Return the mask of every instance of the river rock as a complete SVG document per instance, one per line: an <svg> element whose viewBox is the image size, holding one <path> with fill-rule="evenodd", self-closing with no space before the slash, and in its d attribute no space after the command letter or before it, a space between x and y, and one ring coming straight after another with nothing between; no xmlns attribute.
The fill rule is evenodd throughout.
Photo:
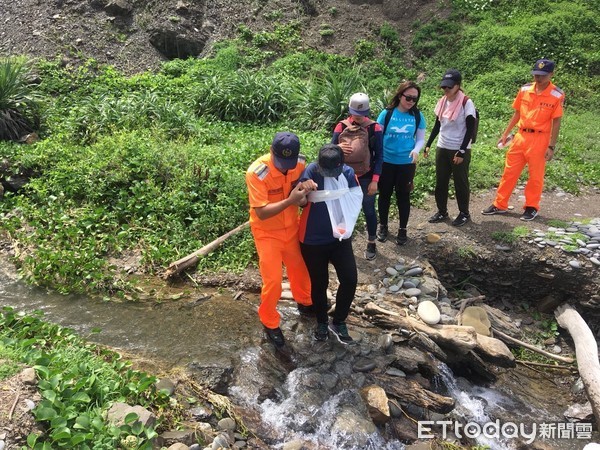
<svg viewBox="0 0 600 450"><path fill-rule="evenodd" d="M302 450L308 447L306 445L305 447L305 442L300 440L292 440L294 441L285 442L287 443L283 444L282 450Z"/></svg>
<svg viewBox="0 0 600 450"><path fill-rule="evenodd" d="M434 243L438 242L441 238L442 237L438 234L434 233L428 233L426 236L426 242L429 243Z"/></svg>
<svg viewBox="0 0 600 450"><path fill-rule="evenodd" d="M585 422L589 422L593 420L593 413L591 405L588 401L586 404L580 404L576 403L572 405L564 412L564 416L568 419L576 421Z"/></svg>
<svg viewBox="0 0 600 450"><path fill-rule="evenodd" d="M477 333L486 336L491 336L491 323L489 319L488 315L485 309L481 307L477 306L470 306L466 307L461 316L461 325L466 326L471 326L475 329Z"/></svg>
<svg viewBox="0 0 600 450"><path fill-rule="evenodd" d="M343 442L340 448L367 448L369 436L377 431L375 424L371 420L364 419L352 410L348 408L345 408L337 414L337 417L335 422L331 428L331 433L337 435L346 437L346 442Z"/></svg>
<svg viewBox="0 0 600 450"><path fill-rule="evenodd" d="M432 301L427 300L422 302L418 305L417 312L420 318L427 324L432 325L439 323L441 316L440 312L438 308Z"/></svg>
<svg viewBox="0 0 600 450"><path fill-rule="evenodd" d="M390 410L388 404L388 399L384 389L382 387L375 385L371 385L363 388L360 392L363 400L367 406L368 411L371 418L376 425L383 425L390 420Z"/></svg>
<svg viewBox="0 0 600 450"><path fill-rule="evenodd" d="M233 419L229 418L224 418L220 420L219 420L217 425L217 429L221 431L234 431L236 428L236 423Z"/></svg>
<svg viewBox="0 0 600 450"><path fill-rule="evenodd" d="M395 268L391 267L387 267L385 272L391 276L395 276L399 273L398 272Z"/></svg>
<svg viewBox="0 0 600 450"><path fill-rule="evenodd" d="M407 280L405 281L404 282L402 286L406 289L415 288L416 288L416 286L412 281L408 280Z"/></svg>
<svg viewBox="0 0 600 450"><path fill-rule="evenodd" d="M414 276L418 276L422 275L423 271L423 269L419 267L414 267L405 272L404 276L409 277Z"/></svg>
<svg viewBox="0 0 600 450"><path fill-rule="evenodd" d="M354 371L359 372L368 372L372 370L376 367L376 363L374 361L367 359L361 359L354 364L353 369Z"/></svg>
<svg viewBox="0 0 600 450"><path fill-rule="evenodd" d="M573 260L569 261L569 264L572 268L579 269L581 266L580 262L576 260Z"/></svg>
<svg viewBox="0 0 600 450"><path fill-rule="evenodd" d="M386 334L381 335L378 340L378 344L380 348L384 351L386 351L392 347L393 343L393 339L391 335L386 333Z"/></svg>
<svg viewBox="0 0 600 450"><path fill-rule="evenodd" d="M404 292L406 296L411 297L416 296L414 297L418 297L421 293L421 290L417 288L409 288Z"/></svg>

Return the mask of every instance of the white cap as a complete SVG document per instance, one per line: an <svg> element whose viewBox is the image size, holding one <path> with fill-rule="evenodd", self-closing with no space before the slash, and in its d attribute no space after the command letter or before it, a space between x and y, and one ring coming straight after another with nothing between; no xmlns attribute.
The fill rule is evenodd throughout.
<svg viewBox="0 0 600 450"><path fill-rule="evenodd" d="M349 106L348 104L349 113L352 115L369 116L370 112L369 99L368 95L364 93L355 93L350 97Z"/></svg>

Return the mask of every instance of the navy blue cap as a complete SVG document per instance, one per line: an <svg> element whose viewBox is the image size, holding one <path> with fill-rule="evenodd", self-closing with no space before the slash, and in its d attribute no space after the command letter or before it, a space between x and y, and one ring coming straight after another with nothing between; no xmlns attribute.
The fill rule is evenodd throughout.
<svg viewBox="0 0 600 450"><path fill-rule="evenodd" d="M554 61L547 59L541 59L536 62L532 70L532 75L547 75L554 72L555 66Z"/></svg>
<svg viewBox="0 0 600 450"><path fill-rule="evenodd" d="M298 136L290 132L280 132L276 133L271 145L271 149L275 165L278 169L287 170L295 168L297 164L300 148L300 144Z"/></svg>

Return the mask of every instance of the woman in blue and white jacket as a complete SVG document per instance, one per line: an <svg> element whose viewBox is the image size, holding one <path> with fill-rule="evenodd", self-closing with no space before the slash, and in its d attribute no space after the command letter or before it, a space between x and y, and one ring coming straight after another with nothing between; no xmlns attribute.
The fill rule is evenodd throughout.
<svg viewBox="0 0 600 450"><path fill-rule="evenodd" d="M388 107L380 113L377 122L382 125L384 131L383 140L383 165L379 183L379 198L378 203L379 221L378 240L382 242L386 241L388 237L388 219L392 193L395 191L396 201L399 213L399 227L396 241L397 245L404 245L407 241L407 226L410 214L410 196L413 189L413 182L419 153L425 142L425 119L417 107L421 91L419 86L411 81L404 81L398 88Z"/></svg>

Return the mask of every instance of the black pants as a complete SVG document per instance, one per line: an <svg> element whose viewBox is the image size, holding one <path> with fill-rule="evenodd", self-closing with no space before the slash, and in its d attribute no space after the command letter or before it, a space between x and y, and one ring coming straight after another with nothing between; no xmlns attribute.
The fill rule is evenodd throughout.
<svg viewBox="0 0 600 450"><path fill-rule="evenodd" d="M439 212L443 213L447 213L448 192L450 178L453 177L457 203L460 212L469 215L470 188L469 181L469 168L471 156L471 150L466 150L462 164L454 164L452 161L457 151L443 148L437 147L436 152L436 181L435 194L436 204Z"/></svg>
<svg viewBox="0 0 600 450"><path fill-rule="evenodd" d="M379 193L378 208L380 225L388 226L389 211L392 193L395 191L397 205L399 213L399 228L406 228L407 226L410 214L410 195L413 189L413 182L416 169L416 164L394 164L383 162L382 171L378 185Z"/></svg>
<svg viewBox="0 0 600 450"><path fill-rule="evenodd" d="M333 263L339 282L336 298L336 306L332 321L337 324L345 322L349 312L356 290L358 275L351 239L346 239L329 244L321 245L314 245L300 244L301 252L309 273L311 282L311 296L318 323L328 323L327 306L327 289L329 282L329 272L328 268L329 262Z"/></svg>

